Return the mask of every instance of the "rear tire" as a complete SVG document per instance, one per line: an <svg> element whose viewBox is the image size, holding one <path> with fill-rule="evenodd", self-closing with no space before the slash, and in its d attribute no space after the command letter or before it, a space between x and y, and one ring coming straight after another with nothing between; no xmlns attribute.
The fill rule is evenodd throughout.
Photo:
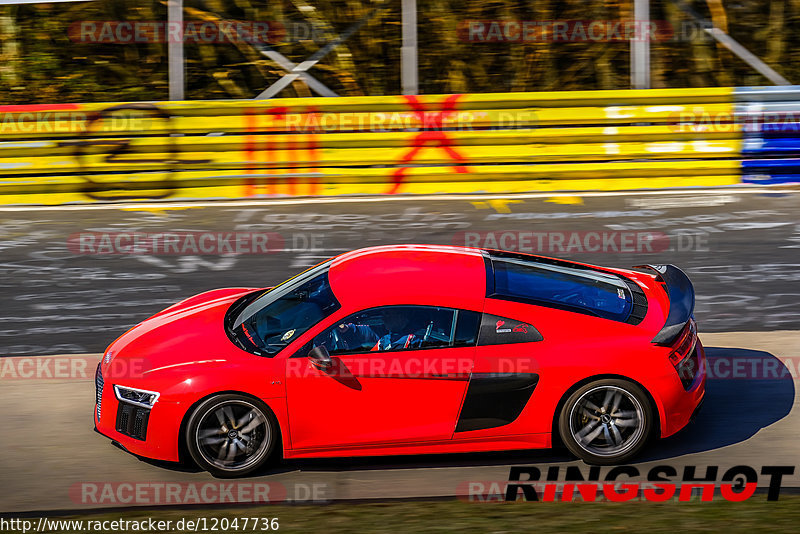
<svg viewBox="0 0 800 534"><path fill-rule="evenodd" d="M601 465L613 465L627 462L641 451L650 437L655 419L653 409L647 395L641 387L627 380L613 379L602 379L582 386L568 397L559 415L559 433L562 441L569 451L588 464Z"/></svg>
<svg viewBox="0 0 800 534"><path fill-rule="evenodd" d="M267 405L256 399L236 394L223 394L209 398L196 407L190 416L186 429L186 444L192 458L198 466L217 477L224 478L244 476L261 468L271 459L280 439L279 429L274 415Z"/></svg>

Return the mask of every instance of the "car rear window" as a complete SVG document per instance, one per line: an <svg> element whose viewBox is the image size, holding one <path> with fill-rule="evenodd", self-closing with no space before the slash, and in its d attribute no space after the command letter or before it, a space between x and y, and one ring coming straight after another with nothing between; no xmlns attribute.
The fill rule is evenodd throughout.
<svg viewBox="0 0 800 534"><path fill-rule="evenodd" d="M491 259L494 275L494 290L491 296L513 300L519 300L625 322L631 312L632 302L631 292L623 279L615 274L557 261L540 261L523 257L499 256L492 255Z"/></svg>

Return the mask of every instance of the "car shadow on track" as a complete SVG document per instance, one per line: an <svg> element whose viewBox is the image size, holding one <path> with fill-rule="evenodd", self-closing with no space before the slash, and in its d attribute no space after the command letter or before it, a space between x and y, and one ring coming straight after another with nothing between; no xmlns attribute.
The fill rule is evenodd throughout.
<svg viewBox="0 0 800 534"><path fill-rule="evenodd" d="M652 442L634 463L666 459L720 448L745 441L762 429L775 423L789 414L795 399L794 375L798 370L791 370L779 359L767 352L735 348L707 347L706 352L709 363L705 402L696 418L679 433L666 439ZM255 477L296 471L392 470L405 469L519 465L574 462L574 457L559 449L533 450L471 453L288 460L250 476ZM164 468L194 471L191 467L179 467L175 464L144 460Z"/></svg>
<svg viewBox="0 0 800 534"><path fill-rule="evenodd" d="M793 360L788 361L792 370L782 361L768 352L736 348L709 347L705 349L708 359L708 378L704 404L694 420L676 435L654 443L636 460L641 461L664 459L682 455L712 450L742 442L752 437L761 429L769 426L789 415L795 400L795 381L798 371Z"/></svg>

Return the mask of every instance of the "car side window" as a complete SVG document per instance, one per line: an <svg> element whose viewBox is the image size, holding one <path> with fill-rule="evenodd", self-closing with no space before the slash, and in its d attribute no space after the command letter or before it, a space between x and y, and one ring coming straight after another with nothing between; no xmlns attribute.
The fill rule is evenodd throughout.
<svg viewBox="0 0 800 534"><path fill-rule="evenodd" d="M459 347L462 346L472 346L476 345L479 331L479 327L481 320L481 313L464 310L457 310L456 317L456 325L455 334L453 342L453 346Z"/></svg>
<svg viewBox="0 0 800 534"><path fill-rule="evenodd" d="M474 345L477 334L478 313L441 307L401 305L403 306L387 306L368 309L349 316L316 336L313 341L313 346L325 346L330 355L422 349Z"/></svg>

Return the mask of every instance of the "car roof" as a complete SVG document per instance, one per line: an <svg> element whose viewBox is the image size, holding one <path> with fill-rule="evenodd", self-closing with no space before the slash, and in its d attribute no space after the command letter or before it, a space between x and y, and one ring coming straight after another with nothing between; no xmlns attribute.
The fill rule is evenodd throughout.
<svg viewBox="0 0 800 534"><path fill-rule="evenodd" d="M329 272L331 287L337 298L346 309L364 309L383 305L402 304L415 304L441 306L482 311L486 290L486 271L483 254L480 249L451 246L421 245L393 245L365 248L343 254L332 261Z"/></svg>

